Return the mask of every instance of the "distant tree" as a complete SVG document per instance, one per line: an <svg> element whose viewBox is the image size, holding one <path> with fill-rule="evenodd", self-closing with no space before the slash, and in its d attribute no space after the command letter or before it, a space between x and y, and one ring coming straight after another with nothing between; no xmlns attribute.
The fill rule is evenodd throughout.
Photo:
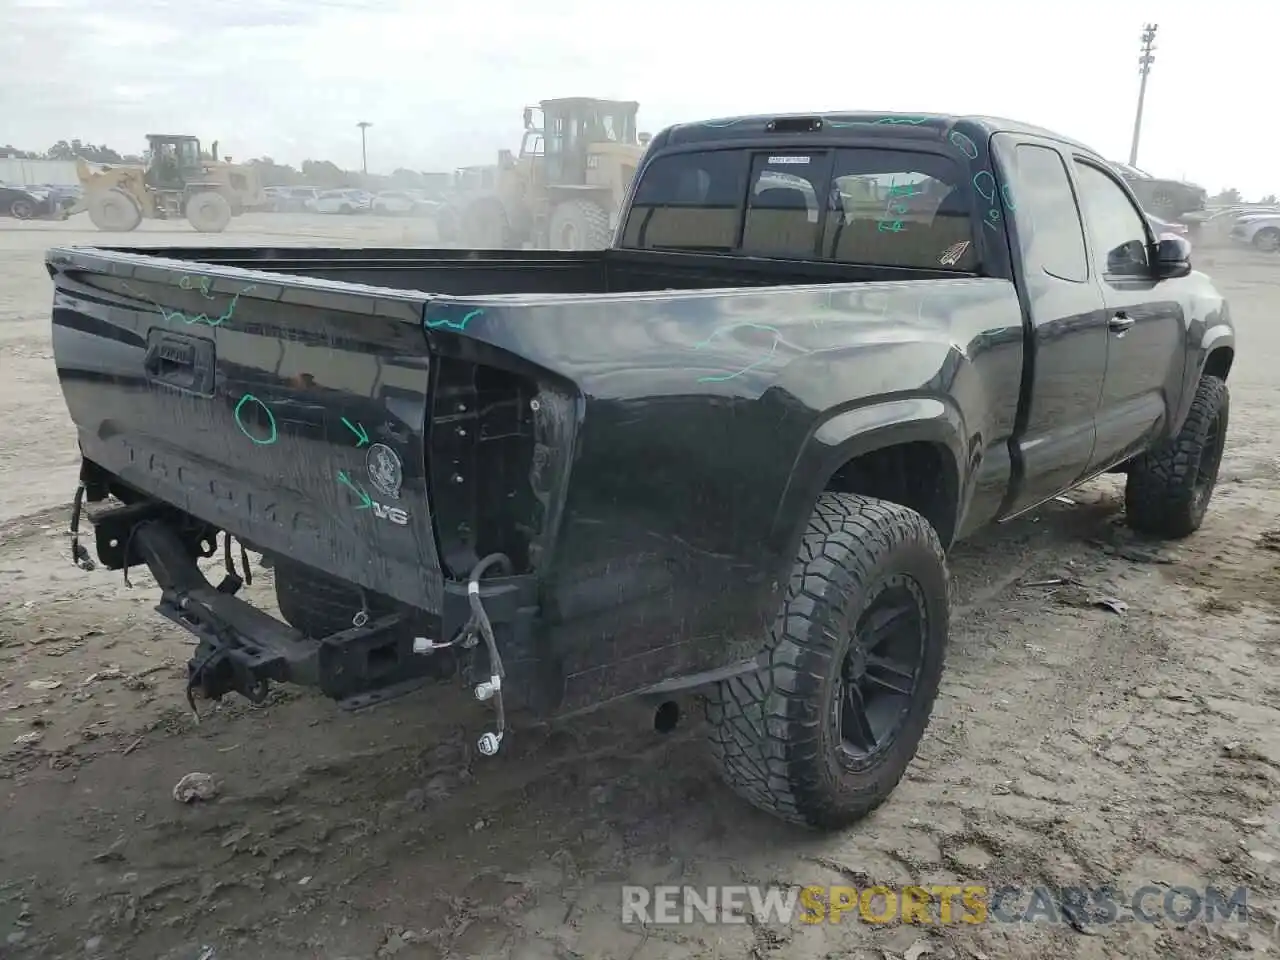
<svg viewBox="0 0 1280 960"><path fill-rule="evenodd" d="M248 162L255 167L263 186L288 186L302 183L302 176L299 171L289 165L279 164L269 157L253 158Z"/></svg>
<svg viewBox="0 0 1280 960"><path fill-rule="evenodd" d="M44 155L46 159L59 160L73 160L79 157L91 162L106 163L123 163L128 162L125 157L107 146L85 143L78 139L60 140L47 150Z"/></svg>
<svg viewBox="0 0 1280 960"><path fill-rule="evenodd" d="M1238 204L1243 202L1242 195L1238 189L1233 187L1223 189L1215 196L1210 199L1210 203L1221 205L1225 205Z"/></svg>
<svg viewBox="0 0 1280 960"><path fill-rule="evenodd" d="M402 189L416 189L423 187L423 179L421 174L417 171L405 168L398 168L390 175L389 182L392 187Z"/></svg>
<svg viewBox="0 0 1280 960"><path fill-rule="evenodd" d="M38 159L41 155L36 152L21 150L11 145L8 144L4 145L0 145L0 157L8 157L20 159Z"/></svg>
<svg viewBox="0 0 1280 960"><path fill-rule="evenodd" d="M344 171L331 161L323 160L308 160L302 162L301 171L304 182L317 187L329 189L335 189L347 187L353 187L358 185L359 175L350 171Z"/></svg>
<svg viewBox="0 0 1280 960"><path fill-rule="evenodd" d="M1260 202L1263 204L1272 205L1277 205L1278 201L1275 193L1264 196Z"/></svg>

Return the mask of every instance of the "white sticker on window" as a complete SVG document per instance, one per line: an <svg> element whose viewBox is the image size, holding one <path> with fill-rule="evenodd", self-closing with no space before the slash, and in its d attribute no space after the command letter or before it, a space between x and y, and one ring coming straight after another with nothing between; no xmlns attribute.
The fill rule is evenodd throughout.
<svg viewBox="0 0 1280 960"><path fill-rule="evenodd" d="M768 164L809 164L811 158L808 156L774 156L768 158Z"/></svg>

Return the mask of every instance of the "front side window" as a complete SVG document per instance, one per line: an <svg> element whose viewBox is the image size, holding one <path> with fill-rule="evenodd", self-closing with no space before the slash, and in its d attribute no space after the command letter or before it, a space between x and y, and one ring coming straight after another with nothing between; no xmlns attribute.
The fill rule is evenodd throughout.
<svg viewBox="0 0 1280 960"><path fill-rule="evenodd" d="M1117 276L1141 276L1149 273L1148 246L1148 224L1122 188L1105 172L1091 164L1076 159L1075 168L1087 232L1091 242L1095 262L1102 273Z"/></svg>

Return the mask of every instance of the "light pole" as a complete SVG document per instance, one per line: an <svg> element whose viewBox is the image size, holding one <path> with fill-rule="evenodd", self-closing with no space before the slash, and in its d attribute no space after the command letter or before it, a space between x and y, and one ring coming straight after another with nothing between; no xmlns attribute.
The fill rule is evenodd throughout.
<svg viewBox="0 0 1280 960"><path fill-rule="evenodd" d="M1141 78L1129 160L1129 166L1136 166L1139 141L1148 76L1154 59L1155 39L1159 24L1148 23L1141 36L1142 44L1139 60Z"/></svg>
<svg viewBox="0 0 1280 960"><path fill-rule="evenodd" d="M362 121L356 124L361 129L362 149L362 173L366 178L368 174L367 163L367 152L366 131L368 127L372 126L372 122Z"/></svg>

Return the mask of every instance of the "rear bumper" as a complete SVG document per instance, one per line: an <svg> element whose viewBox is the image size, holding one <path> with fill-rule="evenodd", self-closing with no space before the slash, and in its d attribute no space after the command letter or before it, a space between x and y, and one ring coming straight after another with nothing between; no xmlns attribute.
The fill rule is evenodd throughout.
<svg viewBox="0 0 1280 960"><path fill-rule="evenodd" d="M349 710L364 708L407 693L429 681L452 676L474 643L457 650L451 646L471 617L466 583L448 583L439 616L405 606L374 621L356 617L350 628L325 637L311 638L236 596L249 575L247 568L238 573L229 559L227 574L217 586L209 583L196 558L213 554L218 530L164 504L149 501L104 510L92 517L98 560L109 570L145 563L162 589L157 611L198 638L199 643L188 665L188 687L215 701L232 691L260 703L272 682L314 687ZM484 581L478 594L500 643L507 669L520 672L526 660L519 655L531 648L537 589L532 577L515 576ZM546 685L525 685L527 707L550 709L542 697ZM489 670L489 663L467 663L465 673ZM484 661L483 647L475 653Z"/></svg>

